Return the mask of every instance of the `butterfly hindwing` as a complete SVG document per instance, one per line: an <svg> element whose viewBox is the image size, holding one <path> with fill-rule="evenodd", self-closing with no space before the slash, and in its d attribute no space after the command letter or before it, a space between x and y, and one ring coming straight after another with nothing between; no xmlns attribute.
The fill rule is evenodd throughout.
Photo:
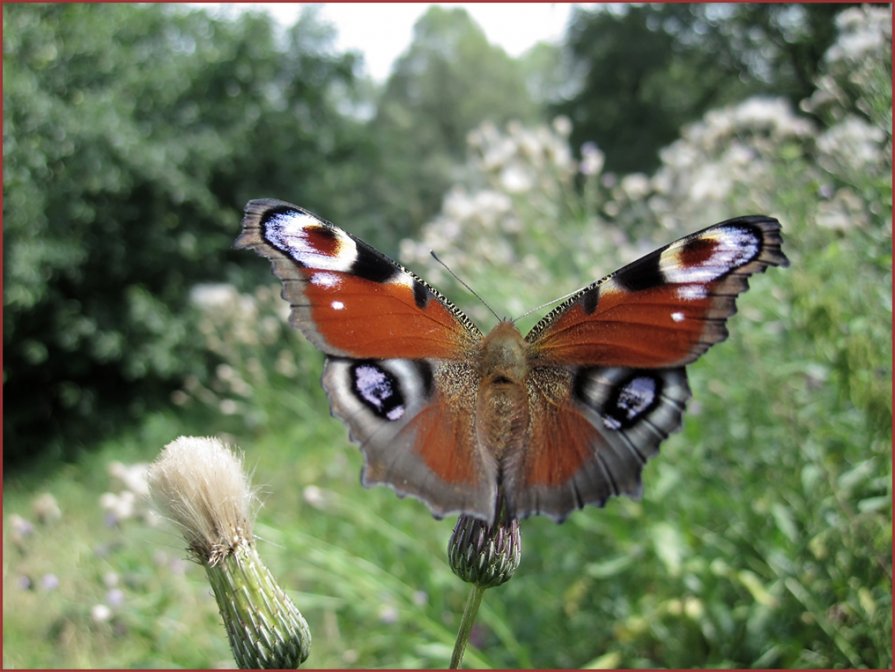
<svg viewBox="0 0 895 672"><path fill-rule="evenodd" d="M570 379L565 398L557 400L552 383L556 373L534 369L529 380L533 412L538 418L533 423L530 446L524 457L511 466L507 479L508 497L517 515L522 517L538 513L562 520L572 511L588 504L602 506L609 497L624 494L638 498L641 491L641 471L647 460L658 452L659 444L681 425L681 417L690 394L685 369L633 369L613 367L582 367L568 372Z"/></svg>
<svg viewBox="0 0 895 672"><path fill-rule="evenodd" d="M323 384L330 398L333 413L348 425L352 439L360 445L365 457L362 481L364 485L387 484L401 495L410 495L427 502L433 513L440 517L452 512L462 511L489 520L493 517L496 498L497 466L493 458L479 447L474 436L474 426L477 382L475 372L462 363L396 359L384 360L359 360L329 357L325 365Z"/></svg>

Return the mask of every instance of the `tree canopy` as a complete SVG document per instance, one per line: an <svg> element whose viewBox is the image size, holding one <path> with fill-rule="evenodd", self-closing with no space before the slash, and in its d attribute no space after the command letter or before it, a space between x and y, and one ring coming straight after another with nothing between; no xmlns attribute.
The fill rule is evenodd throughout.
<svg viewBox="0 0 895 672"><path fill-rule="evenodd" d="M376 114L370 125L370 132L379 144L380 169L371 174L374 186L371 196L381 217L380 223L406 235L416 230L437 211L444 194L451 183L454 169L464 158L467 134L486 119L502 124L511 119L534 120L540 111L527 94L524 68L500 48L489 43L483 31L463 9L433 6L415 24L413 42L398 59L380 94Z"/></svg>
<svg viewBox="0 0 895 672"><path fill-rule="evenodd" d="M167 392L204 363L187 306L188 290L194 283L224 279L240 206L251 196L282 193L312 204L337 203L336 172L321 173L320 165L341 165L357 148L355 124L335 110L343 91L354 86L354 56L334 54L329 48L330 32L308 13L291 30L283 31L264 13L247 13L238 21L212 18L206 11L151 5L4 5L4 389L7 401L4 429L6 457L33 451L32 439L69 434L67 445L77 445L73 431L97 432L117 422L116 409L137 410Z"/></svg>
<svg viewBox="0 0 895 672"><path fill-rule="evenodd" d="M554 101L553 110L571 117L574 130L572 140L578 144L595 141L605 153L607 168L619 172L650 171L658 165L658 150L676 138L682 125L697 120L706 110L740 100L752 94L787 96L795 106L811 93L822 56L835 36L834 17L844 6L840 5L735 4L645 4L576 9L571 19L565 45L568 75L575 83L575 91L565 98Z"/></svg>

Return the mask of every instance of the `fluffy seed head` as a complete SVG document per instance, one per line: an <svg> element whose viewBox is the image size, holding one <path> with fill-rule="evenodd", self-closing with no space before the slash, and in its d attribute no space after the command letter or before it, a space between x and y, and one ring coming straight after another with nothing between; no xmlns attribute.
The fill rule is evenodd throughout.
<svg viewBox="0 0 895 672"><path fill-rule="evenodd" d="M166 446L159 458L152 464L149 474L150 491L157 507L180 527L190 551L201 564L215 565L241 545L252 543L251 510L255 498L243 471L241 458L216 438L181 437Z"/></svg>

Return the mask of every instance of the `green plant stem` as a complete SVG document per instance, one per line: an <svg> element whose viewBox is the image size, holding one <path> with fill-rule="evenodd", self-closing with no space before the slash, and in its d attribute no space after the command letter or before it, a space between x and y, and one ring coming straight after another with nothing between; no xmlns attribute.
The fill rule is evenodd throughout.
<svg viewBox="0 0 895 672"><path fill-rule="evenodd" d="M239 669L296 669L308 657L311 638L307 623L297 608L280 587L262 561L253 545L244 542L219 564L206 566L206 571L218 604L235 660Z"/></svg>
<svg viewBox="0 0 895 672"><path fill-rule="evenodd" d="M460 626L451 659L450 669L459 669L475 620L484 592L486 588L477 585L473 585L466 603Z"/></svg>

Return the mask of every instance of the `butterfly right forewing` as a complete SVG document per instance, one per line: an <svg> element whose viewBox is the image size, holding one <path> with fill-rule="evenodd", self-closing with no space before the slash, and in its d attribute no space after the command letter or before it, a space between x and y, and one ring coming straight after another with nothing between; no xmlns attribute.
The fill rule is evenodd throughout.
<svg viewBox="0 0 895 672"><path fill-rule="evenodd" d="M789 262L781 250L780 224L776 219L760 216L749 216L729 220L706 228L659 249L583 289L540 321L526 337L535 358L547 364L579 366L618 366L648 368L682 366L694 361L711 346L727 338L726 319L736 311L735 298L748 288L748 277L771 266L786 266Z"/></svg>

